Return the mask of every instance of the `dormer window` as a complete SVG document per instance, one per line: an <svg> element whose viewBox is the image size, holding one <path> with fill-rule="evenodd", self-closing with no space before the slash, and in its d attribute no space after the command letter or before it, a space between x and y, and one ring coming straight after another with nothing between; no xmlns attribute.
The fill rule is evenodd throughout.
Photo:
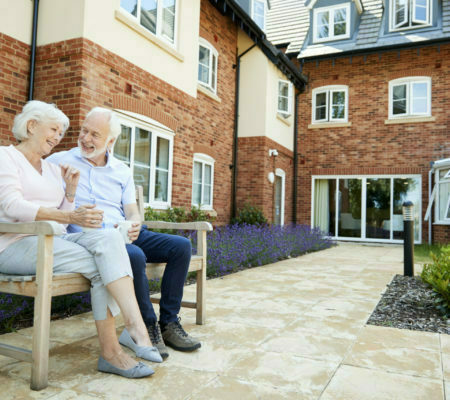
<svg viewBox="0 0 450 400"><path fill-rule="evenodd" d="M265 25L266 5L266 0L251 0L251 17L258 26L263 30L265 29Z"/></svg>
<svg viewBox="0 0 450 400"><path fill-rule="evenodd" d="M430 14L431 0L391 0L390 20L390 30L393 31L417 28L430 25Z"/></svg>
<svg viewBox="0 0 450 400"><path fill-rule="evenodd" d="M345 3L347 4L331 7L327 7L317 8L313 10L314 20L313 38L314 42L320 42L345 39L350 37L350 3Z"/></svg>
<svg viewBox="0 0 450 400"><path fill-rule="evenodd" d="M175 44L176 30L176 26L177 0L164 0L160 1L154 0L120 0L120 4L121 8L136 18L139 24L155 35L163 39L171 44Z"/></svg>

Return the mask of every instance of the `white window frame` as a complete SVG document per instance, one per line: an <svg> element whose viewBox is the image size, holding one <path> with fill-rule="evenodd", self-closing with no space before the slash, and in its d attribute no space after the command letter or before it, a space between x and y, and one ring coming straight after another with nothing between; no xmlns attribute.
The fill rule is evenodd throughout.
<svg viewBox="0 0 450 400"><path fill-rule="evenodd" d="M251 0L250 3L251 11L250 9L250 14L252 19L263 31L265 30L267 11L267 1L265 0ZM260 25L256 22L255 15L255 8L254 3L256 2L263 3L264 9L263 27L259 26Z"/></svg>
<svg viewBox="0 0 450 400"><path fill-rule="evenodd" d="M348 86L344 85L334 85L330 86L326 86L320 87L313 89L312 94L312 124L331 123L344 123L348 122ZM333 92L342 92L343 90L345 93L345 114L344 118L332 118L332 114L331 110L332 106L331 101ZM316 120L316 94L326 93L326 119L322 120Z"/></svg>
<svg viewBox="0 0 450 400"><path fill-rule="evenodd" d="M350 38L350 22L351 24L350 14L351 12L350 3L345 3L330 7L313 8L313 41L316 43L331 41L346 39ZM345 34L341 35L334 35L334 15L336 10L345 8L346 12L346 30ZM318 17L319 13L326 12L327 10L329 13L329 28L328 30L329 36L325 38L318 38Z"/></svg>
<svg viewBox="0 0 450 400"><path fill-rule="evenodd" d="M311 226L315 226L314 216L315 214L315 181L318 179L337 179L336 186L337 193L339 190L339 185L338 181L341 179L361 179L362 188L361 192L361 205L366 204L367 198L367 179L382 178L386 178L391 179L391 192L390 196L393 200L394 193L393 180L397 178L413 178L418 180L419 187L422 188L422 176L413 174L401 175L394 174L396 175L311 175L311 213L310 222ZM339 218L336 218L335 225L335 232L336 236L330 236L330 238L337 240L342 239L346 241L363 242L403 243L403 240L395 239L394 240L392 226L390 232L390 239L374 238L367 238L363 227L365 226L367 217L366 212L366 207L362 207L361 212L361 237L343 237L337 235ZM415 214L417 211L418 217L418 240L415 240L415 244L420 244L422 236L422 200L418 206L415 203ZM335 210L339 210L339 196L336 196ZM391 207L390 214L393 215L393 204L391 200ZM420 198L422 199L422 190L421 191Z"/></svg>
<svg viewBox="0 0 450 400"><path fill-rule="evenodd" d="M426 117L431 116L431 100L432 102L431 93L431 77L416 76L418 77L409 77L396 79L389 82L389 119L407 118ZM412 93L411 88L414 83L427 83L427 111L423 113L413 113L412 110L413 102L412 104L411 97ZM406 85L406 113L402 114L393 114L393 90L395 86L399 86L401 85Z"/></svg>
<svg viewBox="0 0 450 400"><path fill-rule="evenodd" d="M278 113L283 115L284 116L290 116L292 113L293 85L290 81L279 79L278 82L278 86L277 107L277 111ZM288 86L288 94L287 98L288 102L287 101L288 109L286 110L281 110L279 107L279 101L280 97L284 97L286 96L281 96L280 88L280 84L287 84Z"/></svg>
<svg viewBox="0 0 450 400"><path fill-rule="evenodd" d="M145 206L149 206L158 209L166 209L171 206L172 186L173 164L173 148L175 132L156 121L145 116L129 112L116 110L116 114L120 123L127 126L131 127L132 130L130 148L130 168L134 177L134 163L135 141L135 127L147 130L151 133L151 145L149 181L149 193L146 193L149 199L149 203L144 203ZM167 201L164 202L155 200L156 164L156 149L158 136L169 141L169 155L167 193ZM114 155L114 148L111 154Z"/></svg>
<svg viewBox="0 0 450 400"><path fill-rule="evenodd" d="M284 226L285 212L285 185L286 175L285 171L279 168L277 168L275 172L275 175L281 178L282 184L281 191L281 199L280 222L280 226Z"/></svg>
<svg viewBox="0 0 450 400"><path fill-rule="evenodd" d="M218 64L218 52L213 45L204 39L199 37L199 50L201 46L208 49L210 52L209 66L208 64L209 70L208 83L202 81L198 79L198 83L211 91L215 94L217 94L217 86ZM212 85L212 77L213 69L215 70L214 85ZM212 55L215 55L215 65L213 65L213 59ZM198 60L198 70L200 67L200 60ZM198 72L197 75L198 77Z"/></svg>
<svg viewBox="0 0 450 400"><path fill-rule="evenodd" d="M450 207L450 193L446 203L444 199L445 208L444 209L444 219L440 219L440 214L439 212L441 207L440 200L440 185L446 183L450 183L450 170L444 177L440 178L439 177L440 170L449 168L448 165L447 167L436 169L435 174L435 183L436 181L435 188L436 186L434 201L436 202L435 207L435 217L434 219L435 223L441 223L450 224L450 218L446 218L445 216L448 211ZM430 200L430 204L431 202L433 200Z"/></svg>
<svg viewBox="0 0 450 400"><path fill-rule="evenodd" d="M405 0L405 16L404 21L398 24L395 24L395 16L396 12L395 7L395 0L390 0L390 7L389 18L390 16L389 27L391 32L413 29L423 28L432 25L431 21L433 2L433 0L427 0L426 13L426 21L421 21L416 18L416 0ZM402 26L407 22L408 22L408 26Z"/></svg>
<svg viewBox="0 0 450 400"><path fill-rule="evenodd" d="M193 161L192 166L192 191L191 202L192 206L200 207L201 210L213 210L214 185L214 166L215 162L214 158L202 153L194 153ZM205 165L211 166L211 191L210 196L211 204L205 204L201 203L199 204L195 203L194 198L194 167L196 161L202 165L202 171L201 194L202 201L204 197L204 183L203 179L205 175L204 170L205 172Z"/></svg>
<svg viewBox="0 0 450 400"><path fill-rule="evenodd" d="M178 26L179 0L175 0L175 11L174 32L174 36L173 41L168 37L162 33L162 27L163 3L161 0L157 1L157 7L156 30L156 34L141 24L141 4L142 0L137 0L137 15L135 16L122 7L119 8L132 18L135 19L137 24L138 24L147 31L151 34L163 40L171 46L177 48Z"/></svg>

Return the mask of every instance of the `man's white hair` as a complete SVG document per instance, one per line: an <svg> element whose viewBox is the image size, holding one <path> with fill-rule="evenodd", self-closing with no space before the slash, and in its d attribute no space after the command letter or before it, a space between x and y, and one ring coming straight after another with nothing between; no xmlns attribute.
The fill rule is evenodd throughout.
<svg viewBox="0 0 450 400"><path fill-rule="evenodd" d="M106 108L100 107L94 107L94 108L90 110L87 114L85 119L86 119L93 115L98 114L103 114L107 116L108 117L109 127L109 137L112 138L117 139L118 137L121 133L121 125L118 119L112 110Z"/></svg>
<svg viewBox="0 0 450 400"><path fill-rule="evenodd" d="M23 107L22 112L15 117L12 131L14 136L19 142L28 139L28 122L32 120L42 123L56 122L62 126L63 135L69 127L69 119L62 111L57 108L55 104L51 104L37 100L31 100Z"/></svg>

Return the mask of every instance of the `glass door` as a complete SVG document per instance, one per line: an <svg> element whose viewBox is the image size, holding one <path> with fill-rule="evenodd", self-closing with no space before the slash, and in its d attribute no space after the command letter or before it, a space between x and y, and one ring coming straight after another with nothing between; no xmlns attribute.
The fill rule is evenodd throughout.
<svg viewBox="0 0 450 400"><path fill-rule="evenodd" d="M338 219L338 236L343 237L361 237L362 195L362 179L358 178L356 179L338 179L338 185L337 208L339 210Z"/></svg>
<svg viewBox="0 0 450 400"><path fill-rule="evenodd" d="M391 192L390 188L391 182L391 178L371 178L366 180L366 222L365 226L366 234L366 238L371 238L390 239L391 211Z"/></svg>

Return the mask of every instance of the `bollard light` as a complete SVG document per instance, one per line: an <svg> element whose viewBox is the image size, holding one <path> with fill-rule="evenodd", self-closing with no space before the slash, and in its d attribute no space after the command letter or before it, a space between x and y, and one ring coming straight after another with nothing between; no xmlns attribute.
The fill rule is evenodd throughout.
<svg viewBox="0 0 450 400"><path fill-rule="evenodd" d="M407 201L403 203L402 211L403 215L404 233L404 276L414 276L414 206L411 201Z"/></svg>

